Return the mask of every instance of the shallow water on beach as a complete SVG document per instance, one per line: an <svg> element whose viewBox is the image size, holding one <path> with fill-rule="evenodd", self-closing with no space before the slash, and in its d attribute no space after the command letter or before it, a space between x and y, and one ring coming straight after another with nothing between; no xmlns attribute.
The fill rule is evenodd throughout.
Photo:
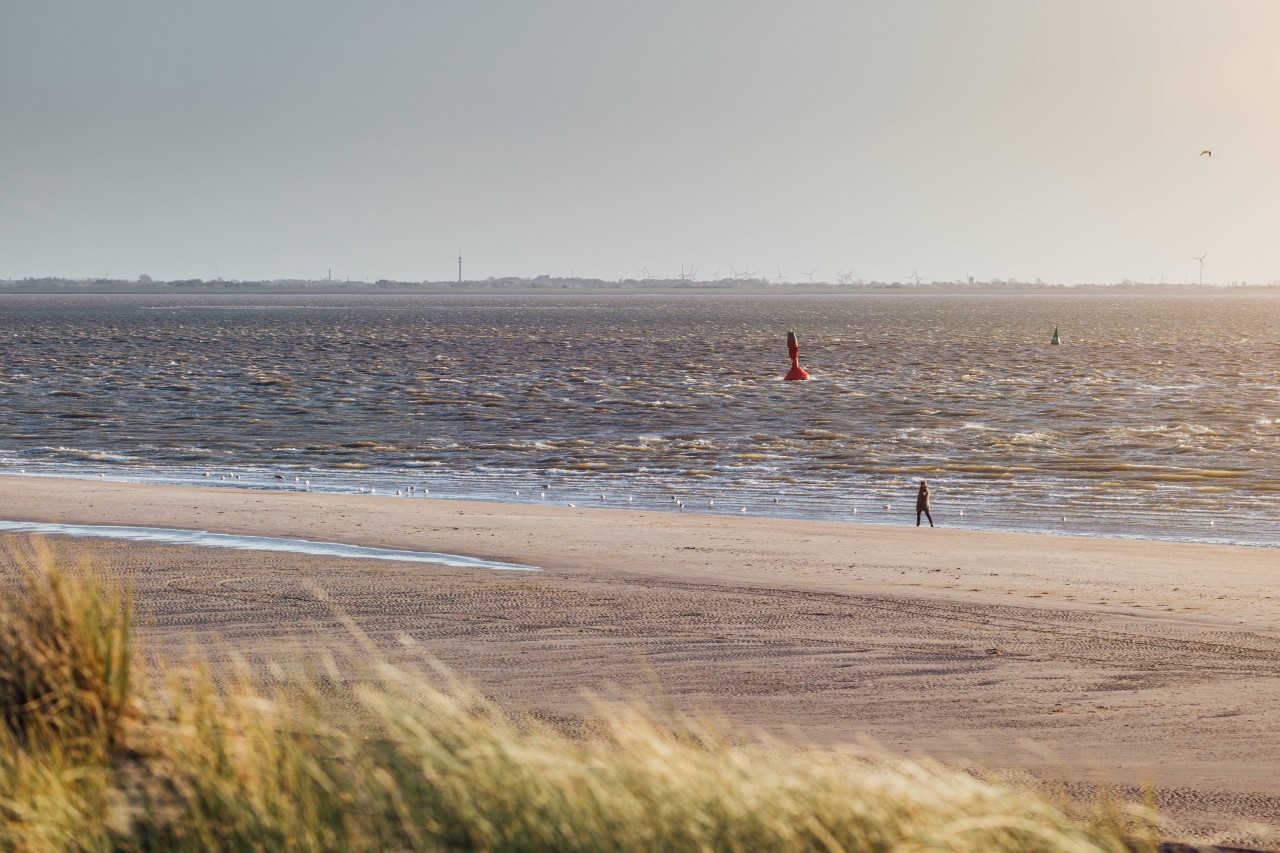
<svg viewBox="0 0 1280 853"><path fill-rule="evenodd" d="M911 523L916 480L930 480L936 521L949 526L1276 545L1280 484L1275 445L1280 429L1280 297L1267 295L865 295L765 296L702 293L671 295L151 296L3 295L0 306L0 473L66 476L392 495L470 498L634 508L689 511ZM787 329L797 330L811 382L785 382ZM1064 345L1047 345L1056 326Z"/></svg>
<svg viewBox="0 0 1280 853"><path fill-rule="evenodd" d="M284 553L293 553L332 557L436 564L454 567L509 571L539 571L538 567L436 552L428 552L360 546L340 543L263 536L222 534L199 530L108 525L76 525L57 523L0 521L0 533L10 532L71 537L119 539L137 542Z"/></svg>

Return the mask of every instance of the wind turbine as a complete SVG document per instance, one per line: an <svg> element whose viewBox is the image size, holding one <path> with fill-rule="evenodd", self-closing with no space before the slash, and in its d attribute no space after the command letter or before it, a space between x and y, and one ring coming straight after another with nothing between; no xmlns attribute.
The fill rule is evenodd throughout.
<svg viewBox="0 0 1280 853"><path fill-rule="evenodd" d="M690 272L686 273L684 269L683 263L681 266L681 273L677 276L677 280L696 281L697 266L691 268Z"/></svg>
<svg viewBox="0 0 1280 853"><path fill-rule="evenodd" d="M1192 259L1197 261L1199 265L1199 285L1203 286L1203 279L1204 259L1207 255L1207 252L1198 257L1193 257Z"/></svg>
<svg viewBox="0 0 1280 853"><path fill-rule="evenodd" d="M847 285L852 284L857 273L850 268L848 271L841 271L837 269L837 277L840 284Z"/></svg>
<svg viewBox="0 0 1280 853"><path fill-rule="evenodd" d="M913 271L908 278L915 286L919 286L921 279L917 274L917 269L913 267Z"/></svg>
<svg viewBox="0 0 1280 853"><path fill-rule="evenodd" d="M815 267L812 271L807 272L802 274L807 276L810 284L814 283L813 282L813 277L819 269Z"/></svg>
<svg viewBox="0 0 1280 853"><path fill-rule="evenodd" d="M639 272L643 275L643 280L650 280L652 277L647 267L647 266L641 268Z"/></svg>
<svg viewBox="0 0 1280 853"><path fill-rule="evenodd" d="M777 269L778 274L775 283L780 284L786 282L787 278L781 271L780 266Z"/></svg>

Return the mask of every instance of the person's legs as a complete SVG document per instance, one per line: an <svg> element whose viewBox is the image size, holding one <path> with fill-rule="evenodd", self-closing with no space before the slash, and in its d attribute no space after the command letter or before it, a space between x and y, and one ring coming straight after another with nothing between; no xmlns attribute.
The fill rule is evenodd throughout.
<svg viewBox="0 0 1280 853"><path fill-rule="evenodd" d="M924 511L925 516L928 518L930 526L934 528L934 524L929 510L926 508ZM918 516L917 524L919 524L919 514Z"/></svg>
<svg viewBox="0 0 1280 853"><path fill-rule="evenodd" d="M917 515L916 526L920 526L920 522L921 514L922 510L918 509L917 510Z"/></svg>

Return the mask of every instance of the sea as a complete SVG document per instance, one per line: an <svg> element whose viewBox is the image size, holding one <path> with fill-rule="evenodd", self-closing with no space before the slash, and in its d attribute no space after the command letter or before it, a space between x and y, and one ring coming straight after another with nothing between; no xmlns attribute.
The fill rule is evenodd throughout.
<svg viewBox="0 0 1280 853"><path fill-rule="evenodd" d="M7 294L0 297L0 474L348 494L371 500L461 499L633 510L819 519L846 523L913 524L917 482L929 481L935 522L946 527L1280 546L1280 294L1202 294L754 294L710 291L669 294L568 292L527 294L161 295ZM786 382L788 330L797 332L808 382Z"/></svg>

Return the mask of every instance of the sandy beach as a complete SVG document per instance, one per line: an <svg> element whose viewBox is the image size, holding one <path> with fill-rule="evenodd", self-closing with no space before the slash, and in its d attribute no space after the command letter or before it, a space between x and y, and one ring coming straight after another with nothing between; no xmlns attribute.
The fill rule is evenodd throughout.
<svg viewBox="0 0 1280 853"><path fill-rule="evenodd" d="M344 613L391 655L431 654L505 703L571 724L591 709L584 691L719 712L741 726L826 745L869 738L895 751L1088 783L1156 784L1162 810L1189 839L1273 845L1276 840L1248 823L1280 823L1274 768L1280 765L1280 603L1273 588L1279 555L1270 549L917 528L905 511L900 527L570 507L144 485L0 476L0 520L199 529L467 555L538 566L537 573L81 539L67 545L130 573L146 649L175 658L197 645L219 659L236 653L254 661L321 648L350 649L355 642L336 614Z"/></svg>

